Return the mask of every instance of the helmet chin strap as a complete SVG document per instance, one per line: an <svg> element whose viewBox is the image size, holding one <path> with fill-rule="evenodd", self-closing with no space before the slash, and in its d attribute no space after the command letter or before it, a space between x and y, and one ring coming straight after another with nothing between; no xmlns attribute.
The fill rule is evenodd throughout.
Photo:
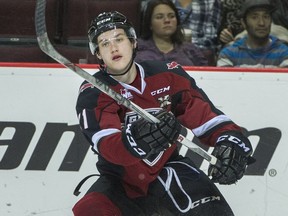
<svg viewBox="0 0 288 216"><path fill-rule="evenodd" d="M112 76L121 76L127 74L125 73L129 73L128 72L131 68L132 67L134 58L131 58L131 60L128 66L127 71L126 69L123 73L119 74L114 74L110 73L109 74L107 70L107 74L111 75Z"/></svg>
<svg viewBox="0 0 288 216"><path fill-rule="evenodd" d="M133 62L136 56L136 52L134 48L133 53L131 59L127 68L123 73L119 74L114 74L108 73L108 70L107 73L108 74L112 76L121 76L127 74L125 73L129 73L128 72L131 68L133 64Z"/></svg>

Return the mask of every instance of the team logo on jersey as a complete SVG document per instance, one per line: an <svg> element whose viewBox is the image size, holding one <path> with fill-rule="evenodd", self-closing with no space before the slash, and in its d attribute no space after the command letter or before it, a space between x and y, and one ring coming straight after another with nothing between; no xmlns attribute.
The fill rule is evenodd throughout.
<svg viewBox="0 0 288 216"><path fill-rule="evenodd" d="M179 64L177 62L173 61L174 62L168 63L167 64L168 69L173 69L178 68Z"/></svg>
<svg viewBox="0 0 288 216"><path fill-rule="evenodd" d="M127 99L129 99L133 98L133 95L130 93L132 92L130 92L126 89L120 89L120 94Z"/></svg>
<svg viewBox="0 0 288 216"><path fill-rule="evenodd" d="M163 96L165 97L161 97L157 99L159 103L161 108L167 108L167 106L171 104L170 100L170 96L168 95Z"/></svg>
<svg viewBox="0 0 288 216"><path fill-rule="evenodd" d="M133 111L129 112L127 112L125 118L125 125L126 125L135 121L139 119L140 118L139 114L138 114ZM163 109L160 108L149 108L144 110L148 111L147 112L153 115L155 115L161 110Z"/></svg>

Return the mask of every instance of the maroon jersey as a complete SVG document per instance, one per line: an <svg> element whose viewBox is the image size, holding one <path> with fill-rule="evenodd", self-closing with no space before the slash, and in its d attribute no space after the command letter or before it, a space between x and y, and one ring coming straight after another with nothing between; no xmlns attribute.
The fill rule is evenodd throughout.
<svg viewBox="0 0 288 216"><path fill-rule="evenodd" d="M176 116L180 123L191 130L199 138L202 143L213 146L217 138L224 132L233 130L240 131L240 127L234 123L223 113L214 106L202 90L198 88L193 78L186 73L180 65L175 62L168 62L148 61L137 65L137 76L133 83L130 84L120 83L111 77L106 73L101 71L94 74L95 77L111 87L112 89L141 107L151 113L156 113L163 109L170 111ZM143 160L135 157L128 151L122 141L122 131L123 125L136 120L140 117L132 111L123 106L85 81L80 88L79 95L76 108L82 131L92 146L92 148L98 155L97 167L100 173L113 175L121 180L128 196L131 197L138 197L146 194L150 182L154 181L166 162L178 155L176 143L166 150Z"/></svg>

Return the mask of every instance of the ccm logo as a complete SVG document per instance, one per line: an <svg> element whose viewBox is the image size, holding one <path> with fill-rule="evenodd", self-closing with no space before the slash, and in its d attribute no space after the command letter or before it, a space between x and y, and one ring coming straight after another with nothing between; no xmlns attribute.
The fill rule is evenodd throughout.
<svg viewBox="0 0 288 216"><path fill-rule="evenodd" d="M165 92L170 90L170 86L166 86L168 87L161 88L157 90L151 92L151 95L154 96Z"/></svg>
<svg viewBox="0 0 288 216"><path fill-rule="evenodd" d="M199 205L204 204L208 202L215 201L220 201L220 196L212 196L210 197L206 197L196 201L192 203L192 205L191 209L198 207Z"/></svg>
<svg viewBox="0 0 288 216"><path fill-rule="evenodd" d="M249 152L251 149L245 145L245 143L236 137L231 135L224 135L220 137L219 137L217 141L217 143L222 141L227 140L236 144L240 147L246 152Z"/></svg>
<svg viewBox="0 0 288 216"><path fill-rule="evenodd" d="M97 25L98 25L111 20L111 18L107 18L98 22L97 21Z"/></svg>
<svg viewBox="0 0 288 216"><path fill-rule="evenodd" d="M128 124L125 133L126 131L126 134L128 141L130 145L133 149L138 155L142 156L146 155L146 151L145 153L141 148L138 148L136 143L131 133L131 124Z"/></svg>

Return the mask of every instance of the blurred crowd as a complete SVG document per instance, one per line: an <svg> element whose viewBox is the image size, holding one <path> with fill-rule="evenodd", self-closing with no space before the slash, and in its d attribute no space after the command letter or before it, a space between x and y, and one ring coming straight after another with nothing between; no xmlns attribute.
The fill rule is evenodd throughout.
<svg viewBox="0 0 288 216"><path fill-rule="evenodd" d="M142 0L142 7L143 19L139 45L139 56L138 60L142 59L153 58L168 60L174 60L184 65L234 67L288 67L288 1L278 0L146 0ZM182 39L175 40L179 34L178 28L181 28L184 35ZM171 18L171 14L176 15Z"/></svg>
<svg viewBox="0 0 288 216"><path fill-rule="evenodd" d="M134 25L138 39L138 49L136 61L151 59L175 61L182 65L189 66L251 67L288 67L288 1L280 0L136 0L118 0L117 5L111 0L106 1L100 0L91 1L85 0L50 0L47 1L46 18L48 35L58 51L75 63L98 63L96 58L89 53L87 30L92 19L102 12L116 10L125 15ZM0 8L1 19L0 28L0 62L55 62L39 50L35 33L34 13L36 0L32 1L0 1ZM136 10L131 10L132 6Z"/></svg>

